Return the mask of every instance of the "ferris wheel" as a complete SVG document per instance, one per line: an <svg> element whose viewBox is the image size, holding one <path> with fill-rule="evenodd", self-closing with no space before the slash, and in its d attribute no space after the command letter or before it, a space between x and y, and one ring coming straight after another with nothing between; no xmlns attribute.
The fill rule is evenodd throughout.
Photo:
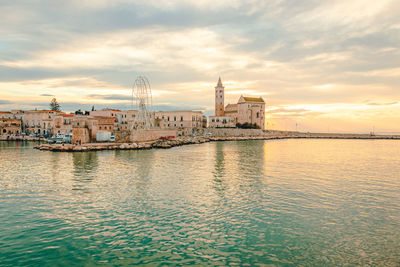
<svg viewBox="0 0 400 267"><path fill-rule="evenodd" d="M149 129L153 128L151 109L152 111L152 96L150 84L148 80L145 76L138 76L133 85L132 90L132 106L135 99L137 109L138 111L131 129Z"/></svg>

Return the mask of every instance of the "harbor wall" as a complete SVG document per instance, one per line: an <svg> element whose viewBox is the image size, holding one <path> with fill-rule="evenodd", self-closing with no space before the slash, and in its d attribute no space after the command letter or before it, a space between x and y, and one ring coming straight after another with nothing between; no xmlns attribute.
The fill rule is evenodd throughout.
<svg viewBox="0 0 400 267"><path fill-rule="evenodd" d="M143 142L155 140L159 139L161 137L165 137L172 136L176 137L177 135L177 131L175 130L165 130L154 129L150 130L132 130L130 136L130 141L133 142Z"/></svg>
<svg viewBox="0 0 400 267"><path fill-rule="evenodd" d="M89 130L86 128L74 128L73 131L72 143L76 144L77 143L83 144L91 142L90 141L90 137Z"/></svg>
<svg viewBox="0 0 400 267"><path fill-rule="evenodd" d="M213 129L209 129L209 134L210 132L212 136L236 136L240 137L251 136L264 136L265 134L265 132L263 130L259 129L249 129L229 128L211 128Z"/></svg>

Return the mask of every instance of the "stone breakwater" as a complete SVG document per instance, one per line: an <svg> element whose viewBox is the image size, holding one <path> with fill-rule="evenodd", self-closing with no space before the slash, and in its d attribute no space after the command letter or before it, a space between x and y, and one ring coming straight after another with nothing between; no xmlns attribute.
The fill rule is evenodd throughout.
<svg viewBox="0 0 400 267"><path fill-rule="evenodd" d="M261 136L226 136L222 137L218 136L210 137L180 137L170 140L159 140L146 142L130 143L90 143L81 145L63 144L41 144L34 147L35 149L59 152L79 152L90 151L113 150L137 150L157 148L164 149L185 145L194 144L198 144L217 141L234 141L257 140L295 139L369 139L373 140L378 139L383 139L400 140L400 135L378 135L356 134L341 134L309 133L287 132L279 132L275 131L267 135Z"/></svg>
<svg viewBox="0 0 400 267"><path fill-rule="evenodd" d="M171 140L161 140L144 142L124 143L89 143L81 145L63 144L48 144L44 143L34 147L35 149L52 151L57 152L79 152L90 151L113 150L139 150L157 148L165 149L177 146L192 144L199 144L211 141L210 138L200 137L187 137L185 138L178 138Z"/></svg>

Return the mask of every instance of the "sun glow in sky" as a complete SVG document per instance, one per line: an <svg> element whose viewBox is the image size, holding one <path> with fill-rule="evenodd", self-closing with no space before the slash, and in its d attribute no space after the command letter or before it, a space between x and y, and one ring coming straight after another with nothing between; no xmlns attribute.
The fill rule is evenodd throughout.
<svg viewBox="0 0 400 267"><path fill-rule="evenodd" d="M367 1L363 0L343 1L284 1L280 0L262 1L129 1L87 0L73 1L43 0L39 1L19 0L0 2L0 13L2 20L0 27L0 110L46 108L54 95L64 110L89 109L93 104L97 109L106 107L131 109L131 87L137 75L147 75L152 86L155 109L165 110L184 109L203 110L208 116L214 113L214 87L220 75L226 88L226 103L235 103L240 95L262 96L267 102L267 128L310 131L367 132L374 130L378 132L400 132L400 16L400 6L396 0Z"/></svg>

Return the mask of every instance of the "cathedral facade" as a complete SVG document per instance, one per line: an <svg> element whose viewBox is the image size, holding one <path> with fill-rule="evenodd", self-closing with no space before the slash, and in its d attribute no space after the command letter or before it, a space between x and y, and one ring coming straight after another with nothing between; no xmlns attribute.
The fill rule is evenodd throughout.
<svg viewBox="0 0 400 267"><path fill-rule="evenodd" d="M224 107L224 86L222 85L221 78L219 78L217 85L215 88L215 116L209 116L209 127L215 128L218 127L236 127L237 124L257 124L258 128L265 129L265 102L262 97L251 97L241 96L236 104L229 104Z"/></svg>

